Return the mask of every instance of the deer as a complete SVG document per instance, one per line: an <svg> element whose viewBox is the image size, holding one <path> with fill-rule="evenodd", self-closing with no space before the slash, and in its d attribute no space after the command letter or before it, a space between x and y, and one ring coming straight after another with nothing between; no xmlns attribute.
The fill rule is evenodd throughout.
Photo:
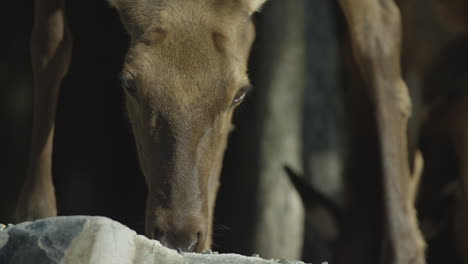
<svg viewBox="0 0 468 264"><path fill-rule="evenodd" d="M160 240L163 245L182 251L201 252L211 247L213 214L223 156L231 124L233 111L243 100L251 87L247 74L247 61L255 34L251 17L267 0L108 0L111 6L116 9L131 40L125 59L121 76L128 116L135 139L139 162L148 186L145 233L150 238ZM386 237L384 252L386 263L401 264L425 264L425 244L418 225L414 203L414 194L418 181L410 172L412 156L408 151L407 125L413 109L408 87L402 76L401 62L402 44L402 14L395 0L338 0L348 25L353 57L366 85L375 109L381 154ZM66 74L71 59L72 35L67 25L64 8L65 0L35 0L33 29L31 36L31 49L34 86L33 129L29 171L19 199L16 214L19 221L55 216L57 212L51 171L55 115L60 84Z"/></svg>

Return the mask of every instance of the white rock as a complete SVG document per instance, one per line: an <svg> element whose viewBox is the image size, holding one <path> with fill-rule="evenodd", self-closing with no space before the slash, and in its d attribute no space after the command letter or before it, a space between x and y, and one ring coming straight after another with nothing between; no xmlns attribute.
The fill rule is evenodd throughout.
<svg viewBox="0 0 468 264"><path fill-rule="evenodd" d="M271 260L266 260L256 257L248 257L235 254L206 254L186 253L180 254L174 250L164 247L157 241L136 234L136 232L117 222L104 217L70 216L49 218L32 222L25 222L0 232L0 263L17 264L110 264L200 264L204 263L209 264L273 264L278 262ZM298 264L303 262L290 262L280 261L283 263Z"/></svg>

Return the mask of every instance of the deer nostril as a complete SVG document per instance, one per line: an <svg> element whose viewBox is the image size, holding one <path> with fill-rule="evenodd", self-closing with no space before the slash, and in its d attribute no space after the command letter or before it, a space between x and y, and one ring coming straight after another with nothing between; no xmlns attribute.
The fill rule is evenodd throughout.
<svg viewBox="0 0 468 264"><path fill-rule="evenodd" d="M150 239L154 239L159 241L163 246L177 250L183 252L194 252L203 250L205 245L205 237L206 231L203 226L189 225L185 225L181 227L173 225L171 225L167 228L162 228L155 223L147 232Z"/></svg>
<svg viewBox="0 0 468 264"><path fill-rule="evenodd" d="M192 252L195 251L198 246L199 243L201 238L201 232L198 232L195 237L193 242L192 243L189 247L188 250Z"/></svg>
<svg viewBox="0 0 468 264"><path fill-rule="evenodd" d="M201 232L198 232L198 233L190 235L189 237L185 236L185 238L182 236L177 238L176 241L176 248L178 251L187 252L192 252L196 251L198 246L200 242Z"/></svg>

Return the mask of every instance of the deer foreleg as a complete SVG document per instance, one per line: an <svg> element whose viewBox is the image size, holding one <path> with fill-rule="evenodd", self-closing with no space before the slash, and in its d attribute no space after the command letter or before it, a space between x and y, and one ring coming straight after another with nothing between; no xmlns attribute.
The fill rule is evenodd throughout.
<svg viewBox="0 0 468 264"><path fill-rule="evenodd" d="M368 86L376 113L382 160L385 213L385 229L386 242L383 249L382 262L396 264L418 264L425 263L424 254L424 243L418 227L413 198L414 184L410 174L408 156L407 133L407 124L411 111L411 104L407 87L401 76L400 61L401 29L401 19L399 9L392 0L340 0L340 4L346 17L350 31L354 57Z"/></svg>
<svg viewBox="0 0 468 264"><path fill-rule="evenodd" d="M55 115L59 89L62 80L67 72L71 55L71 36L65 21L64 0L35 0L34 5L34 22L30 44L33 78L33 103L33 125L31 149L28 174L20 195L16 211L17 221L31 220L46 217L57 215L55 196L52 178L52 155Z"/></svg>

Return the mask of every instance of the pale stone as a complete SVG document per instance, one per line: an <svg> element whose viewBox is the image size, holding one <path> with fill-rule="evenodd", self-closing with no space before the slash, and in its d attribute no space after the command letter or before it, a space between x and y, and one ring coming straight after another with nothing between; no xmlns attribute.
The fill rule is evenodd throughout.
<svg viewBox="0 0 468 264"><path fill-rule="evenodd" d="M185 253L180 254L176 251L163 246L157 241L136 234L136 232L117 222L104 217L68 216L49 218L32 222L25 222L0 232L0 263L17 264L141 264L230 264L238 263L243 264L270 264L279 263L298 264L303 262L293 262L270 260L265 260L258 257L248 257L235 254L207 254Z"/></svg>

